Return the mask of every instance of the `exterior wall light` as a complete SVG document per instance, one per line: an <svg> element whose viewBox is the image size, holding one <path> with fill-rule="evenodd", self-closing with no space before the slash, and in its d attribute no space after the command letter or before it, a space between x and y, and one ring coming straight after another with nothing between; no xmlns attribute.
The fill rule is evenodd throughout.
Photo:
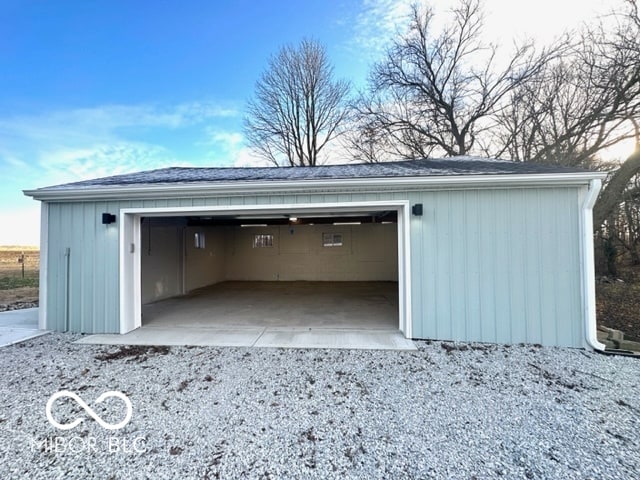
<svg viewBox="0 0 640 480"><path fill-rule="evenodd" d="M116 214L104 213L102 215L102 224L107 225L111 224L116 222Z"/></svg>

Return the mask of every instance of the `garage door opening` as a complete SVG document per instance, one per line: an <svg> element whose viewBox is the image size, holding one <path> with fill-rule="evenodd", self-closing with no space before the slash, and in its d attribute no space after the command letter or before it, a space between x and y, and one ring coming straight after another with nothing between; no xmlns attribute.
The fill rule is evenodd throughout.
<svg viewBox="0 0 640 480"><path fill-rule="evenodd" d="M124 290L121 315L121 334L141 326L192 326L330 329L399 329L408 338L408 315L407 262L405 205L351 206L320 206L279 209L269 206L246 209L173 211L158 209L123 211L121 274Z"/></svg>

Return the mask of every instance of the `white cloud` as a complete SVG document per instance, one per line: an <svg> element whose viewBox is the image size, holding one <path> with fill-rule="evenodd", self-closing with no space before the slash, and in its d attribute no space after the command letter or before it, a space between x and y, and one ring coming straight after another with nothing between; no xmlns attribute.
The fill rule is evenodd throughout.
<svg viewBox="0 0 640 480"><path fill-rule="evenodd" d="M170 106L146 105L111 105L46 112L39 115L28 115L0 118L0 174L21 179L26 188L65 182L171 165L188 164L190 149L197 150L198 138L205 138L207 126L218 121L235 122L241 113L234 108L207 102L188 102ZM179 142L175 149L171 142Z"/></svg>
<svg viewBox="0 0 640 480"><path fill-rule="evenodd" d="M253 167L272 166L268 161L254 154L245 144L245 140L244 136L241 132L214 128L207 129L207 138L206 145L212 148L212 152L209 156L209 162L223 166L246 167Z"/></svg>
<svg viewBox="0 0 640 480"><path fill-rule="evenodd" d="M86 179L116 175L128 172L160 168L170 166L175 166L179 163L166 150L159 146L140 143L121 141L107 144L98 144L83 148L63 148L42 152L40 162L38 167L44 177L50 185Z"/></svg>
<svg viewBox="0 0 640 480"><path fill-rule="evenodd" d="M44 112L40 114L0 117L0 219L4 224L17 225L12 229L0 230L0 244L13 243L37 243L37 203L23 196L22 190L129 172L173 166L189 166L206 162L207 151L197 146L200 139L206 138L209 125L219 123L230 124L239 123L240 113L235 107L208 102L186 102L172 105L109 105ZM232 136L226 140L233 146L240 140ZM13 222L17 218L23 218L23 223ZM22 212L23 207L31 210Z"/></svg>
<svg viewBox="0 0 640 480"><path fill-rule="evenodd" d="M373 58L378 58L388 43L400 29L406 26L411 7L415 0L363 0L362 9L356 19L354 41L360 52Z"/></svg>
<svg viewBox="0 0 640 480"><path fill-rule="evenodd" d="M485 18L484 38L488 41L509 44L514 40L533 39L540 45L548 44L567 30L578 28L581 23L592 22L610 12L622 3L613 4L605 0L575 0L558 2L557 0L539 0L535 2L515 2L511 0L482 0L481 5ZM360 57L370 61L379 59L389 42L407 28L412 3L432 8L436 15L434 19L434 31L438 31L451 18L452 10L459 4L459 0L431 0L427 1L405 0L363 0L355 20L352 42Z"/></svg>
<svg viewBox="0 0 640 480"><path fill-rule="evenodd" d="M207 138L206 145L215 146L226 153L232 152L238 149L244 143L244 136L242 133L235 131L231 131L221 130L213 127L207 128Z"/></svg>
<svg viewBox="0 0 640 480"><path fill-rule="evenodd" d="M227 118L240 116L236 109L203 102L191 102L171 106L143 105L112 105L48 112L41 115L21 116L0 119L0 138L9 140L22 138L41 142L62 143L81 143L112 138L120 136L123 129L134 128L142 129L159 128L175 129L200 124L215 118Z"/></svg>
<svg viewBox="0 0 640 480"><path fill-rule="evenodd" d="M271 167L274 165L267 160L261 157L256 156L248 147L244 147L237 151L237 152L233 166L245 168L246 167Z"/></svg>

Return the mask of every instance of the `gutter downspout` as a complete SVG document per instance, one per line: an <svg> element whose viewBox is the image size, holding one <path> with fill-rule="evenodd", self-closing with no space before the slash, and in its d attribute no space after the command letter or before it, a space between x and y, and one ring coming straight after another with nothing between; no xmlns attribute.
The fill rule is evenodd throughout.
<svg viewBox="0 0 640 480"><path fill-rule="evenodd" d="M582 254L583 276L582 282L583 288L583 310L585 318L585 337L587 345L597 351L604 351L606 346L598 341L597 336L596 311L595 284L595 270L594 251L593 228L593 207L600 192L602 184L600 179L590 179L588 190L582 206Z"/></svg>
<svg viewBox="0 0 640 480"><path fill-rule="evenodd" d="M70 247L66 247L64 255L65 267L64 275L65 283L64 311L64 328L63 332L69 332L70 314L70 261L71 251Z"/></svg>

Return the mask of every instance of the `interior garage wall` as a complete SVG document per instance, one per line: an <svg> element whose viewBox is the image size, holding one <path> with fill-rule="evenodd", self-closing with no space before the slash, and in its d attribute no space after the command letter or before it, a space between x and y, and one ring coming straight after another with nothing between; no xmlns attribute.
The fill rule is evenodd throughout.
<svg viewBox="0 0 640 480"><path fill-rule="evenodd" d="M142 302L146 303L175 296L181 294L183 290L183 264L182 229L172 225L154 225L152 221L142 224L141 233L141 288Z"/></svg>
<svg viewBox="0 0 640 480"><path fill-rule="evenodd" d="M225 280L225 266L227 229L223 228L203 227L184 227L185 257L185 293L195 289L220 282ZM204 234L205 242L205 248L195 248L195 233Z"/></svg>
<svg viewBox="0 0 640 480"><path fill-rule="evenodd" d="M227 242L226 271L225 279L230 280L269 281L295 281L299 280L316 281L398 281L397 256L397 224L363 224L361 225L313 225L235 228L229 228ZM254 248L253 242L255 234L273 234L273 247ZM342 234L343 246L323 247L323 233Z"/></svg>
<svg viewBox="0 0 640 480"><path fill-rule="evenodd" d="M143 223L141 230L142 247L141 256L141 287L143 304L183 294L198 288L228 280L245 281L398 281L397 253L397 224L331 225L313 225L258 227L187 227L176 225L154 225L153 220ZM322 241L323 233L342 234L343 246L324 247ZM254 248L254 236L258 234L273 235L273 247ZM205 236L205 248L195 248L195 233Z"/></svg>

